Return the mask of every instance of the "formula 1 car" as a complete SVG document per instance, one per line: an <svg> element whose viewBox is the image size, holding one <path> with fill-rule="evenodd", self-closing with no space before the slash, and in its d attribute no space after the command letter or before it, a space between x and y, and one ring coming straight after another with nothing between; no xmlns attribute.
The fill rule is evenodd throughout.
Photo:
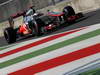
<svg viewBox="0 0 100 75"><path fill-rule="evenodd" d="M39 36L53 30L62 25L65 23L69 23L67 24L75 22L76 20L84 16L82 15L84 14L80 13L76 14L74 10L71 6L66 6L68 7L63 7L65 8L61 11L63 12L48 12L48 14L46 15L40 15L37 13L32 14L34 15L30 15L34 18L30 21L29 22L25 22L17 28L15 30L14 28L12 24L13 24L13 22L11 19L10 27L6 28L4 31L4 36L6 40L8 43L12 43L16 42L17 38L24 37L26 35ZM26 16L29 17L31 16Z"/></svg>
<svg viewBox="0 0 100 75"><path fill-rule="evenodd" d="M32 21L31 21L27 24L24 23L17 28L14 29L13 27L9 27L4 30L4 36L6 40L8 43L12 43L16 42L17 39L21 37L24 37L26 35L33 35L31 36L35 35L33 36L37 35L38 36L46 33L47 32L52 30L56 28L57 24L55 23L54 18L51 17L46 15L41 15L43 16L40 16L34 19L36 20Z"/></svg>

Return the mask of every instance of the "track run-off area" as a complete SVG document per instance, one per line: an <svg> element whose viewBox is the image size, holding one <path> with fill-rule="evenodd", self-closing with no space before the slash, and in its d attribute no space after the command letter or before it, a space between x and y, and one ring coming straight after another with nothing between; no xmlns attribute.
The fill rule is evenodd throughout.
<svg viewBox="0 0 100 75"><path fill-rule="evenodd" d="M99 59L100 61L100 24L94 24L94 25L78 28L73 30L67 31L60 33L43 37L36 39L32 39L23 43L23 42L16 45L10 48L5 49L0 51L0 74L5 75L63 75L68 72L74 70L74 69L87 64L91 62L96 60L100 62Z"/></svg>

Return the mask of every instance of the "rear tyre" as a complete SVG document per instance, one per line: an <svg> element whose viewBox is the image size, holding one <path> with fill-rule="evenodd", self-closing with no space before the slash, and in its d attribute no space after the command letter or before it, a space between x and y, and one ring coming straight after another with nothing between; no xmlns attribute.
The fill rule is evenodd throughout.
<svg viewBox="0 0 100 75"><path fill-rule="evenodd" d="M9 43L10 44L16 42L16 32L13 28L9 27L10 28L6 28L4 31L4 36L8 44Z"/></svg>

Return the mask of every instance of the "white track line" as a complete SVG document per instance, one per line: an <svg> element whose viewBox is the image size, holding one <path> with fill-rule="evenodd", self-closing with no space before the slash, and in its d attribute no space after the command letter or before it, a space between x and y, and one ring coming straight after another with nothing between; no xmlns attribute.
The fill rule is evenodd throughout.
<svg viewBox="0 0 100 75"><path fill-rule="evenodd" d="M5 50L0 51L1 54L12 50L26 45L37 41L43 39L48 38L48 37L60 34L62 33L57 33L59 34L55 34L43 37L39 38L26 41L20 43L16 43L16 46L14 46L9 48L3 49ZM80 29L83 29L81 28L79 28L77 29L72 30L66 32L68 32ZM1 48L2 48L2 47L1 46Z"/></svg>
<svg viewBox="0 0 100 75"><path fill-rule="evenodd" d="M1 73L5 73L3 72L7 73L11 73L24 68L34 65L41 62L55 58L59 56L61 56L65 54L66 54L79 50L83 48L85 48L92 45L97 44L99 41L100 43L100 41L97 40L100 39L100 36L96 36L96 37L91 38L77 43L67 46L63 48L58 49L54 51L48 52L50 53L43 54L39 56L32 58L26 60L15 64L4 68L0 70Z"/></svg>
<svg viewBox="0 0 100 75"><path fill-rule="evenodd" d="M61 75L65 74L65 73L70 71L74 69L89 63L95 60L100 58L100 53L99 53L92 55L78 60L65 64L51 69L50 69L46 71L35 74L36 75ZM99 62L100 62L100 61L99 60Z"/></svg>
<svg viewBox="0 0 100 75"><path fill-rule="evenodd" d="M14 44L14 46L12 47L10 47L0 51L0 54L5 53L12 50L26 45L34 42L48 37L50 36L45 36L47 37L43 37L39 38L26 41L19 43Z"/></svg>
<svg viewBox="0 0 100 75"><path fill-rule="evenodd" d="M49 46L60 42L66 40L76 37L89 32L96 30L98 28L90 27L89 28L82 30L78 32L73 33L60 38L53 40L49 42L44 43L40 45L30 48L26 50L15 53L4 57L0 59L0 63L5 61L10 60L23 55L33 52L38 50Z"/></svg>

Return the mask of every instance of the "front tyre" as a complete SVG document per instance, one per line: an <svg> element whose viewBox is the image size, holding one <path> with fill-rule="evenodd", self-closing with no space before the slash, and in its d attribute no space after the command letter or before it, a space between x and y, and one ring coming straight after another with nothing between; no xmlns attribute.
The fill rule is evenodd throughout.
<svg viewBox="0 0 100 75"><path fill-rule="evenodd" d="M65 15L66 16L70 16L75 15L75 13L74 9L70 6L66 6L65 8L64 6L63 12Z"/></svg>
<svg viewBox="0 0 100 75"><path fill-rule="evenodd" d="M63 10L64 16L64 21L68 23L69 24L74 22L74 20L70 21L67 19L70 18L70 17L75 15L75 13L74 9L70 6L66 6L66 8L65 6Z"/></svg>

